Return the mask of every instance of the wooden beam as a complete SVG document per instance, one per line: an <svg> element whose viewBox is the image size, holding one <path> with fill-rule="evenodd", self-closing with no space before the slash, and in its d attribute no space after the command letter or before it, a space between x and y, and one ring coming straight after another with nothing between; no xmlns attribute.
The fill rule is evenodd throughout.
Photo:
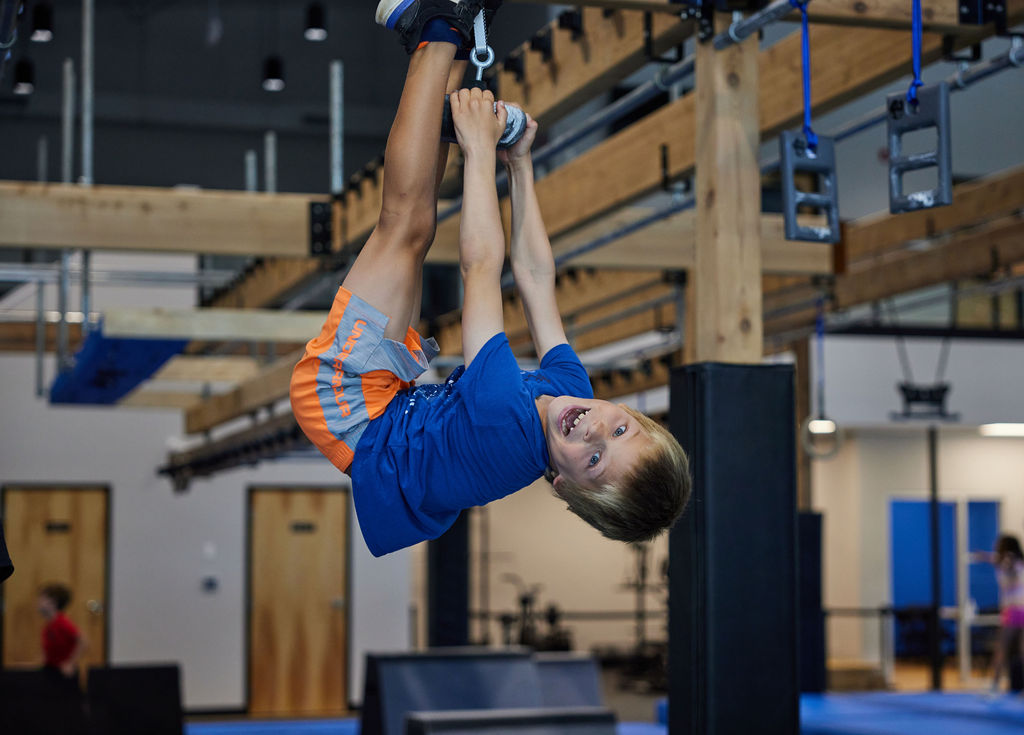
<svg viewBox="0 0 1024 735"><path fill-rule="evenodd" d="M256 256L285 255L301 256L309 254L309 203L323 198L299 194L261 194L221 191L201 191L136 187L104 186L87 187L0 181L0 247L25 248L74 248Z"/></svg>
<svg viewBox="0 0 1024 735"><path fill-rule="evenodd" d="M686 362L714 362L757 363L762 358L761 213L758 112L758 40L756 36L718 52L709 44L698 45L696 66L697 150L696 183L697 211L694 265L688 277L687 299ZM728 15L718 14L717 21L727 22Z"/></svg>
<svg viewBox="0 0 1024 735"><path fill-rule="evenodd" d="M168 391L150 388L143 385L125 396L117 405L121 407L153 409L188 409L201 401L202 397L196 392Z"/></svg>
<svg viewBox="0 0 1024 735"><path fill-rule="evenodd" d="M207 356L183 354L173 357L156 373L152 376L152 380L206 383L211 382L240 382L257 374L260 369L260 362L252 357L240 356Z"/></svg>
<svg viewBox="0 0 1024 735"><path fill-rule="evenodd" d="M911 4L897 0L814 0L808 4L808 18L813 23L908 29L911 25ZM953 3L943 0L922 0L922 17L925 30L953 32L971 28L960 23L957 3ZM680 5L672 0L582 0L576 5L678 14ZM557 4L559 0L511 0L517 2ZM1018 0L1009 0L1010 14L1018 4ZM799 15L795 13L786 18L794 22L799 21Z"/></svg>
<svg viewBox="0 0 1024 735"><path fill-rule="evenodd" d="M842 309L891 297L903 293L950 281L988 275L996 268L1024 261L1024 219L1016 216L990 223L975 233L962 234L943 244L922 252L911 253L846 275L836 281L834 293L835 307Z"/></svg>
<svg viewBox="0 0 1024 735"><path fill-rule="evenodd" d="M158 308L149 309L120 308L104 310L103 334L110 337L190 339L205 340L236 340L266 342L293 342L307 340L318 334L326 318L326 313L266 310L196 309L175 310Z"/></svg>
<svg viewBox="0 0 1024 735"><path fill-rule="evenodd" d="M32 321L20 321L18 322L0 322L0 352L33 352L36 348L36 323ZM48 322L45 326L45 352L52 353L56 351L57 339L57 324ZM72 352L76 351L81 345L81 324L69 324L69 346Z"/></svg>
<svg viewBox="0 0 1024 735"><path fill-rule="evenodd" d="M668 270L689 270L693 265L696 236L696 212L686 211L660 221L570 261L574 266L606 268L644 268ZM788 241L784 236L782 214L761 214L761 229L762 268L764 273L831 274L833 264L833 248L829 244ZM628 206L553 241L552 246L556 256L568 252L605 234L649 215L654 210L646 207Z"/></svg>
<svg viewBox="0 0 1024 735"><path fill-rule="evenodd" d="M952 205L916 211L894 217L887 212L872 214L845 225L843 235L843 243L847 260L852 266L863 260L881 256L913 240L930 238L967 226L975 226L981 221L1007 216L1024 208L1024 166L1018 166L1002 172L954 186Z"/></svg>
<svg viewBox="0 0 1024 735"><path fill-rule="evenodd" d="M302 351L296 351L276 361L229 392L213 396L187 410L185 414L185 433L194 433L206 431L225 422L244 416L271 405L287 396L292 370L302 355Z"/></svg>

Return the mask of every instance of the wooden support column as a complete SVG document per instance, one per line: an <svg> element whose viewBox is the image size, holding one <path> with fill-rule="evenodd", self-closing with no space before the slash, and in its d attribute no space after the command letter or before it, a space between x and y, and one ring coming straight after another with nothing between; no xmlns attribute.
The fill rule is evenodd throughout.
<svg viewBox="0 0 1024 735"><path fill-rule="evenodd" d="M763 365L759 145L759 52L757 37L716 52L710 44L698 45L696 65L696 175L697 217L694 267L689 274L685 366L670 372L670 429L690 456L693 482L689 507L669 535L669 731L675 735L724 735L753 732L763 735L792 735L799 731L799 689L797 656L795 408L793 374L790 366ZM715 27L728 28L731 16L718 14ZM735 692L744 692L742 706L737 706Z"/></svg>
<svg viewBox="0 0 1024 735"><path fill-rule="evenodd" d="M686 362L711 361L742 363L758 363L763 355L761 289L759 134L758 43L756 36L719 52L710 43L698 44L696 68L696 102L697 108L696 165L697 223L694 266L688 282L688 327L686 335ZM716 27L727 28L731 17L719 13Z"/></svg>

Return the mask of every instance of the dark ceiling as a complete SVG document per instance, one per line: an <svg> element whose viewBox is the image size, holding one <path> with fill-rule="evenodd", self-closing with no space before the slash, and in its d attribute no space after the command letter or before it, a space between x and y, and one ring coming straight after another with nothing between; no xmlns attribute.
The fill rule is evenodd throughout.
<svg viewBox="0 0 1024 735"><path fill-rule="evenodd" d="M263 132L272 129L278 133L278 190L316 192L328 189L328 79L331 59L345 62L345 173L357 170L382 151L403 80L406 57L393 33L374 25L375 1L326 2L328 39L318 43L304 40L305 0L97 0L95 27L95 183L159 186L190 184L208 188L243 189L245 150L262 150ZM35 92L27 98L13 95L10 64L0 85L0 136L4 140L0 166L0 179L35 180L37 168L37 142L42 135L48 139L48 179L60 177L60 124L62 60L73 58L80 78L81 3L71 0L54 1L54 39L48 44L27 41L33 2L29 0L13 59L29 58L35 67ZM549 7L512 3L501 10L492 40L499 58L547 22ZM263 59L272 53L283 57L287 87L280 93L265 92L261 87ZM220 32L211 34L219 19Z"/></svg>

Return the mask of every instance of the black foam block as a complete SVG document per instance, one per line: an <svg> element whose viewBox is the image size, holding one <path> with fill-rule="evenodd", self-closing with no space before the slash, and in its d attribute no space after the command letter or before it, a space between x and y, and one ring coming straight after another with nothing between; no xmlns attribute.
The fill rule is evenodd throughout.
<svg viewBox="0 0 1024 735"><path fill-rule="evenodd" d="M181 701L180 671L178 665L150 665L142 666L90 667L88 677L88 699L94 727L105 735L134 735L141 732L150 735L182 735L183 721Z"/></svg>
<svg viewBox="0 0 1024 735"><path fill-rule="evenodd" d="M538 708L542 706L541 689L536 667L527 649L454 648L433 650L421 653L368 654L366 660L361 727L361 735L402 735L406 716L411 712L523 708Z"/></svg>
<svg viewBox="0 0 1024 735"><path fill-rule="evenodd" d="M670 536L669 731L675 735L731 735L738 732L765 735L796 735L799 724L794 390L792 367L703 363L675 369L671 377L670 422L672 431L690 455L694 484L690 505Z"/></svg>
<svg viewBox="0 0 1024 735"><path fill-rule="evenodd" d="M616 724L614 713L602 707L584 707L578 708L515 709L511 710L424 712L411 712L406 721L405 735L451 735L473 733L477 735L616 735Z"/></svg>

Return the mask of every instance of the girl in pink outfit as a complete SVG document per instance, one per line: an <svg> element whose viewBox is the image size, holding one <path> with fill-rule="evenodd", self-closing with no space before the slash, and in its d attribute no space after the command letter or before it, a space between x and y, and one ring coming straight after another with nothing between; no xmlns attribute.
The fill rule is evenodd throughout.
<svg viewBox="0 0 1024 735"><path fill-rule="evenodd" d="M1011 535L1001 535L996 544L994 553L977 556L995 565L1000 590L1001 628L993 662L993 674L992 691L998 691L1000 679L1004 671L1009 671L1013 657L1024 657L1024 554L1018 539Z"/></svg>

